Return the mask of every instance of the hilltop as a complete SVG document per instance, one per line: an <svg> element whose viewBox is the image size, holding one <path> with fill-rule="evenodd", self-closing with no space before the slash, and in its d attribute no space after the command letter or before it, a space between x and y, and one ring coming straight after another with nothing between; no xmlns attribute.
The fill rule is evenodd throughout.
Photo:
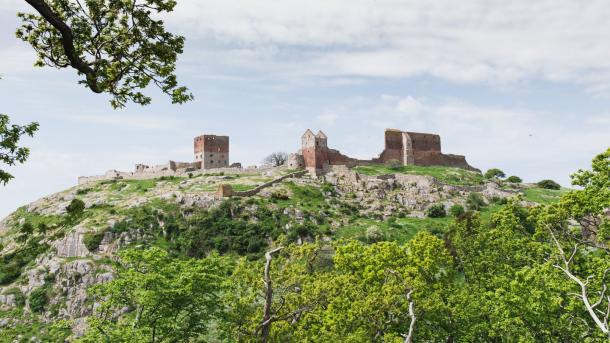
<svg viewBox="0 0 610 343"><path fill-rule="evenodd" d="M154 246L196 257L206 256L212 251L234 256L243 255L256 260L276 241L302 243L319 239L329 241L348 238L370 243L387 240L404 243L423 230L442 238L452 220L450 215L436 215L427 213L434 206L441 206L447 213L454 205L480 210L483 220L502 207L507 198L516 197L526 206L556 201L561 192L497 180L485 180L480 173L451 167L388 167L380 164L353 168L338 168L322 177L313 177L283 167L229 174L221 172L203 173L182 177L164 177L142 180L112 179L86 183L43 198L19 209L1 222L0 237L2 266L0 272L0 325L26 336L44 336L48 324L61 319L70 321L68 326L76 334L82 334L86 327L86 320L95 306L87 295L87 287L113 279L113 263L118 252L129 246ZM260 188L255 196L224 198L217 193L223 184L238 192Z"/></svg>

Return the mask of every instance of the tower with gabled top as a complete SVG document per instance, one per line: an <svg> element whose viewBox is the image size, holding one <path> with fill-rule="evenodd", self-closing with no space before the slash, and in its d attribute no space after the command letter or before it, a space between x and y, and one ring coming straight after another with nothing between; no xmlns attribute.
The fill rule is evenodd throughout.
<svg viewBox="0 0 610 343"><path fill-rule="evenodd" d="M312 131L308 129L302 136L302 147L301 152L303 156L305 167L312 175L321 175L328 168L329 164L327 137L322 131L318 131L318 133L314 135Z"/></svg>

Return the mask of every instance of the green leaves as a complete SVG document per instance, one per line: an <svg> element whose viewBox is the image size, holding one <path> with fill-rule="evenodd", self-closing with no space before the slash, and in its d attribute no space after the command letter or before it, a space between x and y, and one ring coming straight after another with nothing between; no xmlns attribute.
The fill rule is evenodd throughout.
<svg viewBox="0 0 610 343"><path fill-rule="evenodd" d="M97 342L107 340L118 342L146 341L151 342L182 342L202 339L208 331L209 323L221 315L220 286L227 272L225 260L215 255L211 255L204 259L180 259L171 257L166 251L158 248L151 248L146 250L129 249L121 253L116 278L110 282L96 286L92 290L92 294L97 301L101 301L101 305L90 320L91 330L81 341L86 342ZM123 313L118 320L113 316ZM130 312L124 313L125 308Z"/></svg>
<svg viewBox="0 0 610 343"><path fill-rule="evenodd" d="M35 122L22 126L14 124L10 124L10 119L8 115L0 114L0 163L12 166L18 163L24 163L27 159L30 152L29 148L20 146L19 143L22 136L26 135L32 137L39 127L39 124ZM10 173L0 169L0 183L6 185L13 177Z"/></svg>
<svg viewBox="0 0 610 343"><path fill-rule="evenodd" d="M128 101L147 106L152 98L141 91L152 84L168 95L173 103L182 103L192 100L193 96L185 86L179 86L175 74L177 56L183 52L184 37L167 32L162 20L154 19L154 15L173 11L177 1L163 0L89 0L85 1L63 0L27 0L37 10L38 14L18 13L23 25L16 31L16 36L33 47L38 56L34 66L48 66L56 68L74 68L81 77L79 82L97 93L107 93L111 95L110 102L113 108L124 107Z"/></svg>

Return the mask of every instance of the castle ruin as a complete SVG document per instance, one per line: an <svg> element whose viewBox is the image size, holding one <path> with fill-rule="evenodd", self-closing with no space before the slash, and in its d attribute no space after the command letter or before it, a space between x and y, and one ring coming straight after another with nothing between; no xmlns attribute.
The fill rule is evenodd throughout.
<svg viewBox="0 0 610 343"><path fill-rule="evenodd" d="M194 146L195 162L201 162L201 169L208 169L229 167L229 136L221 136L206 134L194 138Z"/></svg>
<svg viewBox="0 0 610 343"><path fill-rule="evenodd" d="M339 150L328 148L328 136L320 130L316 135L309 129L301 136L301 149L296 153L290 154L285 164L288 168L299 169L304 169L314 176L322 175L331 170L333 166L340 166L353 167L358 165L379 164L430 166L434 165L455 167L470 170L479 171L468 164L463 155L442 154L440 136L436 134L409 132L393 129L385 129L385 147L378 157L367 160L363 160L352 158L343 154ZM136 164L134 172L122 172L115 170L110 170L103 175L83 177L79 177L79 184L110 179L146 179L167 176L199 174L211 169L215 169L220 172L236 173L247 172L257 168L256 166L243 169L239 163L229 164L229 136L206 134L194 137L194 162L179 162L170 160L167 164L150 166L143 164Z"/></svg>
<svg viewBox="0 0 610 343"><path fill-rule="evenodd" d="M478 171L467 163L465 157L461 155L445 154L441 153L441 145L440 136L436 134L409 132L393 129L385 129L385 148L379 156L370 160L360 160L349 157L334 149L328 147L328 137L321 130L315 135L309 128L301 138L301 150L296 154L291 155L287 164L292 167L303 167L313 175L321 175L328 171L332 165L345 165L349 167L374 163L389 163L393 161L400 165L434 166L432 165L456 167L469 170Z"/></svg>

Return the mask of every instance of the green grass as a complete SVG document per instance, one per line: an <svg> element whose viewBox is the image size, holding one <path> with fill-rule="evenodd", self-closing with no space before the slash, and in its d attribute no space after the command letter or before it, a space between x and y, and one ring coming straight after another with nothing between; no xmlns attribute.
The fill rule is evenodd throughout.
<svg viewBox="0 0 610 343"><path fill-rule="evenodd" d="M233 190L238 192L247 191L255 188L259 185L257 185L239 184L230 184Z"/></svg>
<svg viewBox="0 0 610 343"><path fill-rule="evenodd" d="M553 203L559 201L562 194L568 191L567 189L554 190L550 189L536 188L528 188L523 191L526 200L542 204L548 204Z"/></svg>
<svg viewBox="0 0 610 343"><path fill-rule="evenodd" d="M390 167L383 165L368 165L366 166L358 166L353 169L356 171L363 174L372 176L397 173L404 174L424 175L431 176L446 184L455 185L478 185L483 183L483 176L479 173L458 168L439 166L408 166Z"/></svg>
<svg viewBox="0 0 610 343"><path fill-rule="evenodd" d="M372 226L378 227L383 233L385 241L395 241L402 244L408 241L414 237L416 233L422 230L427 230L435 234L442 235L447 229L453 218L449 217L439 218L415 218L408 217L404 218L398 218L393 224L388 221L381 221L370 219L359 218L353 223L344 227L339 228L336 233L335 238L340 239L354 239L365 240L366 229Z"/></svg>

